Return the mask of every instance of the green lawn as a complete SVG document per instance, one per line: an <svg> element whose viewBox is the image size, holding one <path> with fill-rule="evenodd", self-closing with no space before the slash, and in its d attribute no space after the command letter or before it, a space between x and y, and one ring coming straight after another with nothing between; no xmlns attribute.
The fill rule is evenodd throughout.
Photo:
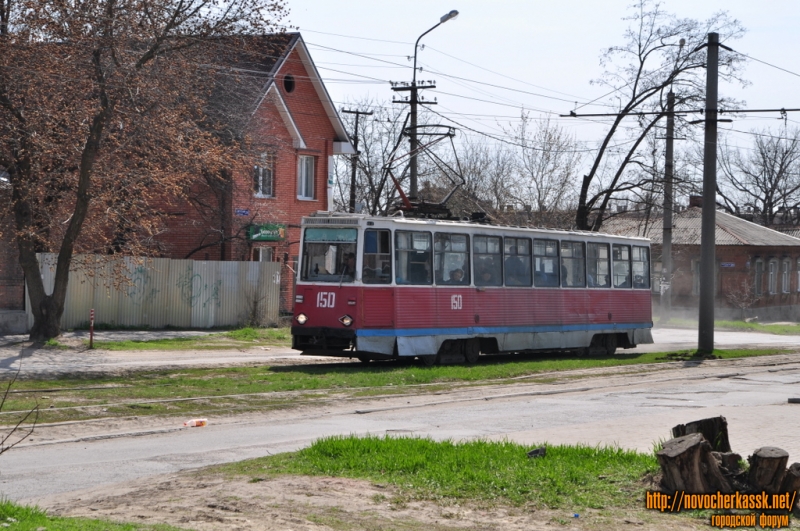
<svg viewBox="0 0 800 531"><path fill-rule="evenodd" d="M283 474L290 474L358 478L395 486L401 499L445 501L467 500L518 505L532 504L539 507L576 509L618 507L640 507L644 489L643 476L656 473L659 468L655 456L609 447L567 446L549 446L544 457L529 459L526 454L530 448L509 442L474 441L458 443L417 438L335 436L318 440L309 447L294 453L281 454L214 467L210 470L232 475L245 475L256 481Z"/></svg>
<svg viewBox="0 0 800 531"><path fill-rule="evenodd" d="M569 354L485 356L474 366L454 365L427 367L412 362L382 362L365 365L355 362L197 369L188 369L141 372L115 377L66 378L55 380L16 380L0 415L0 423L7 425L38 404L40 408L39 423L102 417L121 417L135 415L202 415L234 413L259 409L292 407L303 402L327 397L333 393L339 399L349 397L357 398L385 394L429 392L464 385L503 384L518 383L521 377L536 381L539 374L586 368L623 366L695 359L690 351L675 353L620 354L600 357L581 357ZM783 353L780 349L714 351L718 358L733 358ZM552 382L560 376L548 374L541 377L542 381Z"/></svg>
<svg viewBox="0 0 800 531"><path fill-rule="evenodd" d="M800 324L765 324L753 322L715 320L714 325L715 329L722 330L750 331L775 334L778 335L800 335ZM667 321L657 321L659 327L689 328L696 329L698 325L697 320L685 319L678 319L674 318Z"/></svg>
<svg viewBox="0 0 800 531"><path fill-rule="evenodd" d="M173 526L164 525L120 524L101 520L77 518L50 517L43 511L35 507L21 506L8 501L0 501L0 526L17 531L39 531L43 530L50 531L181 531Z"/></svg>
<svg viewBox="0 0 800 531"><path fill-rule="evenodd" d="M212 350L245 348L257 346L291 347L291 334L289 328L245 328L230 331L199 336L146 340L104 341L94 341L94 349L100 349L118 351L147 350Z"/></svg>

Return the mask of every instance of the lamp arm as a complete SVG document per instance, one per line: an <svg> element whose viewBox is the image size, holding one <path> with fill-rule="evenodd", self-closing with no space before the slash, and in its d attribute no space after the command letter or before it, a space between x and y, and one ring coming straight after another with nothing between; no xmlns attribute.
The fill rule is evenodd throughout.
<svg viewBox="0 0 800 531"><path fill-rule="evenodd" d="M417 59L417 53L420 40L426 35L435 29L443 23L440 22L435 25L425 32L419 36L415 43L414 62L413 66L412 85L416 85Z"/></svg>

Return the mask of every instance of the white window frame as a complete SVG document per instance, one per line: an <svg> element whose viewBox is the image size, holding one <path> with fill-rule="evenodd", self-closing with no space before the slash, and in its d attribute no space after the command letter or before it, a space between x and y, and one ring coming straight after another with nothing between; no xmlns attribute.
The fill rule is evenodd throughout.
<svg viewBox="0 0 800 531"><path fill-rule="evenodd" d="M760 296L763 295L763 283L764 263L762 259L756 259L754 266L754 291L756 296Z"/></svg>
<svg viewBox="0 0 800 531"><path fill-rule="evenodd" d="M298 163L297 198L301 200L315 200L315 168L316 164L314 156L300 155L298 158Z"/></svg>
<svg viewBox="0 0 800 531"><path fill-rule="evenodd" d="M274 258L274 247L257 247L252 250L254 251L253 256L254 261L265 262L272 262Z"/></svg>
<svg viewBox="0 0 800 531"><path fill-rule="evenodd" d="M797 275L796 289L799 293L800 291L800 258L798 258L797 260L796 277Z"/></svg>
<svg viewBox="0 0 800 531"><path fill-rule="evenodd" d="M781 278L781 283L782 293L790 293L791 290L790 285L790 268L791 264L789 259L782 259Z"/></svg>
<svg viewBox="0 0 800 531"><path fill-rule="evenodd" d="M260 164L254 166L254 196L260 198L275 198L275 158L274 154L268 153L262 153ZM269 184L268 189L264 186L267 180Z"/></svg>
<svg viewBox="0 0 800 531"><path fill-rule="evenodd" d="M777 259L770 259L768 263L768 293L772 295L773 294L777 294L777 282L778 264Z"/></svg>

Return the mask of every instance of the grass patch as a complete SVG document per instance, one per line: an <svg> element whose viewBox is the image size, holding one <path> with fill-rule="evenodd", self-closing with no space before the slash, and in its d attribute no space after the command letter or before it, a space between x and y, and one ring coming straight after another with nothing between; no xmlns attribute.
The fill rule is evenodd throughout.
<svg viewBox="0 0 800 531"><path fill-rule="evenodd" d="M260 346L291 347L291 334L289 328L248 328L198 336L143 340L103 341L95 341L93 346L97 349L120 351L153 350L215 350L248 348Z"/></svg>
<svg viewBox="0 0 800 531"><path fill-rule="evenodd" d="M749 331L775 334L778 335L800 335L800 324L765 324L753 322L715 320L714 328L718 330ZM672 318L667 321L659 321L658 326L663 327L688 328L697 328L698 324L697 320Z"/></svg>
<svg viewBox="0 0 800 531"><path fill-rule="evenodd" d="M552 374L537 378L537 374L571 370L681 361L701 364L705 358L696 358L690 350L667 355L662 353L623 354L589 358L572 356L568 354L486 356L473 366L453 365L428 367L408 362L381 362L368 365L352 362L274 366L261 366L153 371L110 377L66 378L55 380L17 380L0 416L0 424L10 424L19 415L38 404L40 408L39 423L102 417L117 417L135 415L196 415L229 414L262 409L292 407L298 403L328 398L333 394L339 399L403 393L425 393L448 390L459 386L519 383L520 377L532 382L552 382L577 375L556 376ZM723 350L713 352L716 358L733 358L768 355L786 352L779 349L758 350Z"/></svg>
<svg viewBox="0 0 800 531"><path fill-rule="evenodd" d="M94 519L53 517L49 516L43 511L35 507L23 506L7 501L0 501L0 526L15 530L24 531L35 531L39 529L50 531L178 531L180 529L167 525L123 524Z"/></svg>
<svg viewBox="0 0 800 531"><path fill-rule="evenodd" d="M401 497L430 500L468 500L519 505L532 504L540 507L577 509L582 508L633 507L640 504L645 486L641 481L644 475L657 473L658 465L654 456L611 447L563 446L548 446L546 457L530 459L525 455L529 448L510 442L475 441L459 443L418 438L334 436L318 440L309 447L294 453L282 454L213 467L215 471L254 478L287 474L357 478L390 484L397 488Z"/></svg>

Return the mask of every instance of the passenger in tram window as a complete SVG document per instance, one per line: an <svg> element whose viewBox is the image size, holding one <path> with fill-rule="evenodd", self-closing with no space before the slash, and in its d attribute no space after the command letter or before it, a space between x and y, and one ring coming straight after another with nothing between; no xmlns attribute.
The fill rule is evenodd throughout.
<svg viewBox="0 0 800 531"><path fill-rule="evenodd" d="M462 269L456 269L450 272L450 277L447 283L459 285L464 283L464 274Z"/></svg>
<svg viewBox="0 0 800 531"><path fill-rule="evenodd" d="M513 245L510 249L510 253L505 262L506 281L507 285L522 285L529 281L529 276L525 265L517 254L517 247Z"/></svg>
<svg viewBox="0 0 800 531"><path fill-rule="evenodd" d="M479 273L478 277L480 281L479 284L482 285L489 285L493 283L492 273L488 269L484 269Z"/></svg>
<svg viewBox="0 0 800 531"><path fill-rule="evenodd" d="M342 272L342 276L346 276L355 277L356 269L356 259L355 254L351 252L346 255L345 260L344 267Z"/></svg>

